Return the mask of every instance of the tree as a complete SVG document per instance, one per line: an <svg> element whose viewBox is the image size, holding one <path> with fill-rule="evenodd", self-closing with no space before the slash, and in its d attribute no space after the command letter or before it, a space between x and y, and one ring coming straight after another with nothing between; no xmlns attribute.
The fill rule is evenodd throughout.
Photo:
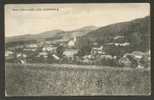
<svg viewBox="0 0 154 100"><path fill-rule="evenodd" d="M57 56L62 57L63 56L64 48L62 45L59 45L56 50Z"/></svg>
<svg viewBox="0 0 154 100"><path fill-rule="evenodd" d="M79 49L78 56L83 56L90 53L92 46L92 44L90 40L85 37L83 37L79 39L76 44L77 48Z"/></svg>

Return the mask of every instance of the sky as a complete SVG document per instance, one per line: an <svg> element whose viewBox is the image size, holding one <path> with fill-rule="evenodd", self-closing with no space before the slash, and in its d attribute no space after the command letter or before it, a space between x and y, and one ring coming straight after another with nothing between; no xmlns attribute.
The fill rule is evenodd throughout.
<svg viewBox="0 0 154 100"><path fill-rule="evenodd" d="M67 31L76 29L81 28L86 26L90 26L92 25L100 27L115 23L121 22L128 21L138 18L142 18L149 15L150 13L150 4L148 3L96 3L89 4L91 3L84 4L80 3L82 4L9 4L5 5L5 35L6 37L11 36L29 34L37 34L42 32L60 29L61 30Z"/></svg>

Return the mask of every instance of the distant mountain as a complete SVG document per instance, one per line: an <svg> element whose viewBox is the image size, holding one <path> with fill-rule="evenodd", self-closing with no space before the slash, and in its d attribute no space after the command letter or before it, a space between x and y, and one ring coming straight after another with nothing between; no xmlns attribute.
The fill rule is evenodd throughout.
<svg viewBox="0 0 154 100"><path fill-rule="evenodd" d="M41 40L47 40L45 39L50 40L68 40L74 37L75 36L82 36L93 30L97 29L97 27L93 26L87 26L76 30L68 31L56 30L48 31L37 34L32 35L28 34L29 35L23 35L10 37L6 37L5 39L5 43L15 42L22 41L26 41Z"/></svg>
<svg viewBox="0 0 154 100"><path fill-rule="evenodd" d="M62 39L67 40L68 40L77 36L80 36L81 37L85 35L91 31L95 30L99 27L93 26L85 26L87 27L83 27L72 31L66 31L65 34L64 34Z"/></svg>
<svg viewBox="0 0 154 100"><path fill-rule="evenodd" d="M63 33L65 32L61 30L51 30L53 31L48 31L37 34L31 35L30 34L26 35L22 35L10 37L6 37L5 40L6 43L12 42L25 41L38 40L46 39L47 38L54 37L58 34Z"/></svg>

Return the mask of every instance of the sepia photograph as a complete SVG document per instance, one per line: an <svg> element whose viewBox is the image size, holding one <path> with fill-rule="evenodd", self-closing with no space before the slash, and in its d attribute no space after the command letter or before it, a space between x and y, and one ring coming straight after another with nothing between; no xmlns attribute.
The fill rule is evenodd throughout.
<svg viewBox="0 0 154 100"><path fill-rule="evenodd" d="M4 9L5 29L5 96L151 96L151 51L150 42L151 34L150 3L69 3L60 4L52 3L48 3L44 4L6 4Z"/></svg>

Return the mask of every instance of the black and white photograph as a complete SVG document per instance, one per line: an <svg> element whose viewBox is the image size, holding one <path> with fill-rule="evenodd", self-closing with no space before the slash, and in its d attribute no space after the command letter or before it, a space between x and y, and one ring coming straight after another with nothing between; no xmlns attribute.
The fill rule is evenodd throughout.
<svg viewBox="0 0 154 100"><path fill-rule="evenodd" d="M4 9L5 33L5 96L151 96L151 53L150 40L151 36L150 7L150 3L65 3L61 4L51 3L42 4L6 4Z"/></svg>

